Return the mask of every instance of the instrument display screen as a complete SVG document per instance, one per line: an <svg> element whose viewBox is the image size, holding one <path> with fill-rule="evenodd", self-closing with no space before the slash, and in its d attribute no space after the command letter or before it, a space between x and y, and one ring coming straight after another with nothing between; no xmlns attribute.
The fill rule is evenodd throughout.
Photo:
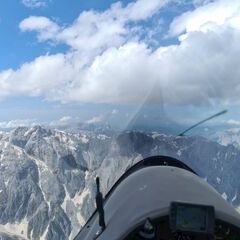
<svg viewBox="0 0 240 240"><path fill-rule="evenodd" d="M170 219L172 228L176 231L192 232L207 233L214 231L214 208L210 206L196 205L192 204L180 203L175 202L171 204L171 210Z"/></svg>
<svg viewBox="0 0 240 240"><path fill-rule="evenodd" d="M208 215L208 211L206 209L198 207L180 206L177 209L176 221L176 225L181 228L183 229L190 230L195 230L202 231L206 230L207 220Z"/></svg>

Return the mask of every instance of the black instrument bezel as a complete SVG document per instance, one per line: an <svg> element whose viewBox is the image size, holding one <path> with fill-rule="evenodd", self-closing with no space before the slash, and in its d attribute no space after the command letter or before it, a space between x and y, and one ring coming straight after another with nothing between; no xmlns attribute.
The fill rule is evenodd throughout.
<svg viewBox="0 0 240 240"><path fill-rule="evenodd" d="M176 232L191 233L203 234L210 235L214 235L215 227L215 211L213 206L209 206L205 205L194 204L179 202L172 202L170 206L169 217L169 224L172 232ZM194 230L192 229L181 228L181 227L177 225L177 209L180 207L189 207L200 208L205 210L207 214L206 225L206 229L203 230L197 229Z"/></svg>

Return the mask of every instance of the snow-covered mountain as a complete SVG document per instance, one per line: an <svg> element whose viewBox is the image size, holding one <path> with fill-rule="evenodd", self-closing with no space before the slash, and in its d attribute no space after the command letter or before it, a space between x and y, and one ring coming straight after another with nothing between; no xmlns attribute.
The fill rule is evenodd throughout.
<svg viewBox="0 0 240 240"><path fill-rule="evenodd" d="M127 132L117 135L107 135L102 133L90 132L69 133L37 126L30 128L21 127L8 134L0 133L0 230L2 239L43 239L52 240L71 239L75 236L94 209L94 201L95 189L94 180L96 176L100 176L103 192L106 193L109 189L128 167L145 157L153 155L168 155L182 160L195 170L212 185L230 202L236 207L240 205L240 184L239 180L240 170L240 150L232 145L224 146L201 137L177 137L154 133Z"/></svg>
<svg viewBox="0 0 240 240"><path fill-rule="evenodd" d="M216 141L222 145L226 146L231 144L240 149L240 128L232 128L230 129L218 132L211 138Z"/></svg>

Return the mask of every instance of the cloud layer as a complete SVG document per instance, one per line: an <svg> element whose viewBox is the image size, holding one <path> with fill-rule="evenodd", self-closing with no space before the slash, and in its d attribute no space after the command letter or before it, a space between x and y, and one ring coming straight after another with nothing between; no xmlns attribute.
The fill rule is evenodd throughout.
<svg viewBox="0 0 240 240"><path fill-rule="evenodd" d="M29 127L33 126L37 124L36 121L38 120L34 119L14 119L16 120L4 121L0 122L0 129L10 129L20 127Z"/></svg>
<svg viewBox="0 0 240 240"><path fill-rule="evenodd" d="M35 8L46 7L48 2L50 1L48 0L22 0L22 3L27 7L31 8Z"/></svg>
<svg viewBox="0 0 240 240"><path fill-rule="evenodd" d="M82 12L76 20L69 26L61 26L49 18L32 16L22 21L19 26L22 32L31 31L36 31L38 41L46 41L65 44L69 46L69 51L65 53L41 56L30 62L24 64L17 70L10 69L0 72L0 98L4 99L10 97L22 95L29 96L42 96L50 101L73 102L109 103L138 103L147 100L157 103L163 100L168 104L177 105L191 104L196 105L203 105L216 103L231 104L239 104L240 86L240 70L239 66L240 58L240 2L236 0L202 1L198 1L197 8L176 17L169 27L168 38L179 38L179 44L161 47L161 39L153 39L159 42L160 48L153 48L142 36L148 33L143 24L150 19L163 8L167 8L169 1L159 0L139 0L124 6L120 3L113 4L109 9L103 12L91 11Z"/></svg>

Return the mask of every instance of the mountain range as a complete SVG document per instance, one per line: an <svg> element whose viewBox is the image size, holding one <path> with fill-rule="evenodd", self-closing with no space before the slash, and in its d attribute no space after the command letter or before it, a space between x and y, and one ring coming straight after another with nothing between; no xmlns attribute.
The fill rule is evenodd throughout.
<svg viewBox="0 0 240 240"><path fill-rule="evenodd" d="M94 210L95 180L96 175L100 177L103 194L105 194L124 172L135 163L146 157L156 155L164 155L171 156L183 161L196 171L199 175L211 184L223 197L237 208L240 204L240 147L230 141L224 141L224 134L215 136L213 140L197 136L187 136L181 137L165 135L160 133L128 132L117 133L88 131L68 132L37 126L33 127L20 127L9 133L0 133L0 235L2 240L17 239L37 239L58 240L73 239ZM236 136L239 132L233 132Z"/></svg>

